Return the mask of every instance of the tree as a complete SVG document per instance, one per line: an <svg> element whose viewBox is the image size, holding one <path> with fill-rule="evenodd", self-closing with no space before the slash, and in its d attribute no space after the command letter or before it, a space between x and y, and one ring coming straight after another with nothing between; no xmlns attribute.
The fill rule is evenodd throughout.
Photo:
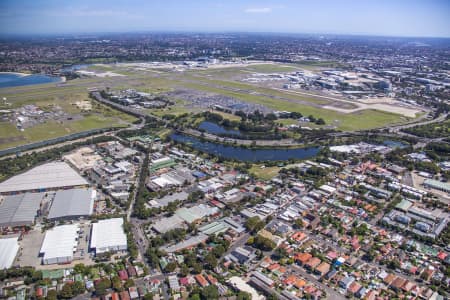
<svg viewBox="0 0 450 300"><path fill-rule="evenodd" d="M185 265L187 264L182 264L180 268L180 273L179 271L180 276L185 277L189 274L189 268Z"/></svg>
<svg viewBox="0 0 450 300"><path fill-rule="evenodd" d="M318 118L320 119L317 119L315 123L318 125L325 125L325 122L323 118Z"/></svg>
<svg viewBox="0 0 450 300"><path fill-rule="evenodd" d="M257 232L263 228L264 228L265 224L258 216L254 216L247 219L244 225L248 231L249 231L253 233Z"/></svg>
<svg viewBox="0 0 450 300"><path fill-rule="evenodd" d="M57 294L56 290L50 290L47 292L47 296L46 299L49 300L57 300Z"/></svg>
<svg viewBox="0 0 450 300"><path fill-rule="evenodd" d="M225 252L225 249L223 245L217 245L213 250L212 252L216 258L220 258Z"/></svg>
<svg viewBox="0 0 450 300"><path fill-rule="evenodd" d="M78 274L85 274L86 270L86 268L84 264L80 263L74 266L74 272Z"/></svg>
<svg viewBox="0 0 450 300"><path fill-rule="evenodd" d="M73 284L69 283L66 283L61 290L60 295L61 297L65 299L69 299L73 297L72 287L70 286Z"/></svg>
<svg viewBox="0 0 450 300"><path fill-rule="evenodd" d="M123 290L123 289L121 281L119 277L118 276L114 276L111 280L112 284L112 288L118 292L124 291Z"/></svg>
<svg viewBox="0 0 450 300"><path fill-rule="evenodd" d="M145 300L153 300L153 294L152 293L148 293L142 298Z"/></svg>
<svg viewBox="0 0 450 300"><path fill-rule="evenodd" d="M72 288L72 292L74 296L81 294L85 292L85 287L82 281L77 281L73 283L71 287Z"/></svg>
<svg viewBox="0 0 450 300"><path fill-rule="evenodd" d="M190 296L189 295L189 300L201 300L200 295L197 293L192 294L192 292Z"/></svg>
<svg viewBox="0 0 450 300"><path fill-rule="evenodd" d="M270 239L257 235L254 240L254 242L253 246L263 251L269 251L273 250L276 246L276 244L272 241Z"/></svg>
<svg viewBox="0 0 450 300"><path fill-rule="evenodd" d="M218 263L216 258L212 252L210 252L206 255L205 260L205 264L207 265L205 266L212 270L213 269L217 266L217 262Z"/></svg>
<svg viewBox="0 0 450 300"><path fill-rule="evenodd" d="M299 218L295 220L294 223L294 227L297 229L302 229L304 226L303 220L300 218Z"/></svg>
<svg viewBox="0 0 450 300"><path fill-rule="evenodd" d="M131 287L135 286L135 283L133 279L130 278L126 280L124 284L124 287L127 289Z"/></svg>
<svg viewBox="0 0 450 300"><path fill-rule="evenodd" d="M107 278L103 278L102 280L98 281L96 285L95 286L95 292L97 296L103 296L107 294L107 288L108 290L111 286L111 281Z"/></svg>
<svg viewBox="0 0 450 300"><path fill-rule="evenodd" d="M218 299L219 297L219 295L217 287L213 285L209 285L202 289L201 294L201 299L206 300L214 299Z"/></svg>
<svg viewBox="0 0 450 300"><path fill-rule="evenodd" d="M251 299L251 294L250 294L246 292L240 291L237 295L237 300L251 300L252 298Z"/></svg>
<svg viewBox="0 0 450 300"><path fill-rule="evenodd" d="M168 263L164 269L165 272L169 273L174 272L177 266L175 262L172 262Z"/></svg>
<svg viewBox="0 0 450 300"><path fill-rule="evenodd" d="M198 263L194 263L192 266L193 270L193 273L196 274L200 274L203 270L203 269L202 265Z"/></svg>

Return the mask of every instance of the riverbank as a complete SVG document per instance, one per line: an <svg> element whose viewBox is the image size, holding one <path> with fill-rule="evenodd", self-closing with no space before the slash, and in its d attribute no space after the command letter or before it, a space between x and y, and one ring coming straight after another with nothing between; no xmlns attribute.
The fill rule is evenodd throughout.
<svg viewBox="0 0 450 300"><path fill-rule="evenodd" d="M0 74L7 74L16 75L22 77L31 76L32 74L25 73L15 72L0 72Z"/></svg>
<svg viewBox="0 0 450 300"><path fill-rule="evenodd" d="M169 136L174 142L184 144L201 152L227 159L252 162L275 161L282 161L302 159L308 159L316 156L320 149L320 147L304 147L290 148L282 147L284 148L276 147L278 148L270 147L243 147L242 145L224 144L203 140L200 138L182 134L183 133L174 133Z"/></svg>

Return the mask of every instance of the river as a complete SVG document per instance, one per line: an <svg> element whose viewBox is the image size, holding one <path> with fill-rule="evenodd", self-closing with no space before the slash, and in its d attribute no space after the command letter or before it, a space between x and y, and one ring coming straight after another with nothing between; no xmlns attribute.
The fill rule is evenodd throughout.
<svg viewBox="0 0 450 300"><path fill-rule="evenodd" d="M319 151L319 147L293 148L282 149L278 148L266 149L268 148L260 149L250 149L237 146L228 145L207 141L202 141L198 138L176 133L173 133L170 137L174 141L191 145L194 149L228 159L234 159L242 161L254 162L263 161L285 161L291 159L309 159L315 157Z"/></svg>

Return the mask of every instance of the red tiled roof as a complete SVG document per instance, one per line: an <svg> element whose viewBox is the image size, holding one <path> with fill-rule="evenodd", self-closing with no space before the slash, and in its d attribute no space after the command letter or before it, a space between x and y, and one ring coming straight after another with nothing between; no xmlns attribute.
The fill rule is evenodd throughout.
<svg viewBox="0 0 450 300"><path fill-rule="evenodd" d="M448 254L444 252L441 251L437 256L440 260L445 260L445 258L446 258Z"/></svg>
<svg viewBox="0 0 450 300"><path fill-rule="evenodd" d="M273 271L279 269L280 267L281 266L277 263L273 263L275 264L271 264L267 269L270 271Z"/></svg>
<svg viewBox="0 0 450 300"><path fill-rule="evenodd" d="M285 279L283 281L284 284L287 285L293 285L298 279L295 275L291 275L289 276Z"/></svg>
<svg viewBox="0 0 450 300"><path fill-rule="evenodd" d="M350 292L354 294L359 291L359 290L361 287L362 286L358 283L356 282L352 282L354 283L351 283L348 289L349 291Z"/></svg>
<svg viewBox="0 0 450 300"><path fill-rule="evenodd" d="M308 260L312 258L312 255L309 253L300 253L295 256L295 260L297 260L301 262L303 264L307 262Z"/></svg>
<svg viewBox="0 0 450 300"><path fill-rule="evenodd" d="M208 282L207 281L203 276L204 275L198 274L194 276L196 277L195 278L198 283L203 287L208 286Z"/></svg>
<svg viewBox="0 0 450 300"><path fill-rule="evenodd" d="M118 270L118 275L121 280L126 280L128 279L128 275L126 271L124 270L120 270L119 272Z"/></svg>

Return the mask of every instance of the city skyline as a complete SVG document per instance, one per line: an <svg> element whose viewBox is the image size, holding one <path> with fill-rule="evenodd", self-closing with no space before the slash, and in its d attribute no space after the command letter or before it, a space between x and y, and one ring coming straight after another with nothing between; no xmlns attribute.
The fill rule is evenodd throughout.
<svg viewBox="0 0 450 300"><path fill-rule="evenodd" d="M79 1L62 5L59 1L47 0L30 2L14 1L4 1L0 3L0 35L29 34L62 34L119 32L241 32L328 34L421 37L450 37L450 3L446 1L370 1L358 2L346 0L336 1L323 0L312 3L304 1L208 1L204 0L189 4L175 0L170 0L163 3L148 2L139 0L129 1Z"/></svg>

